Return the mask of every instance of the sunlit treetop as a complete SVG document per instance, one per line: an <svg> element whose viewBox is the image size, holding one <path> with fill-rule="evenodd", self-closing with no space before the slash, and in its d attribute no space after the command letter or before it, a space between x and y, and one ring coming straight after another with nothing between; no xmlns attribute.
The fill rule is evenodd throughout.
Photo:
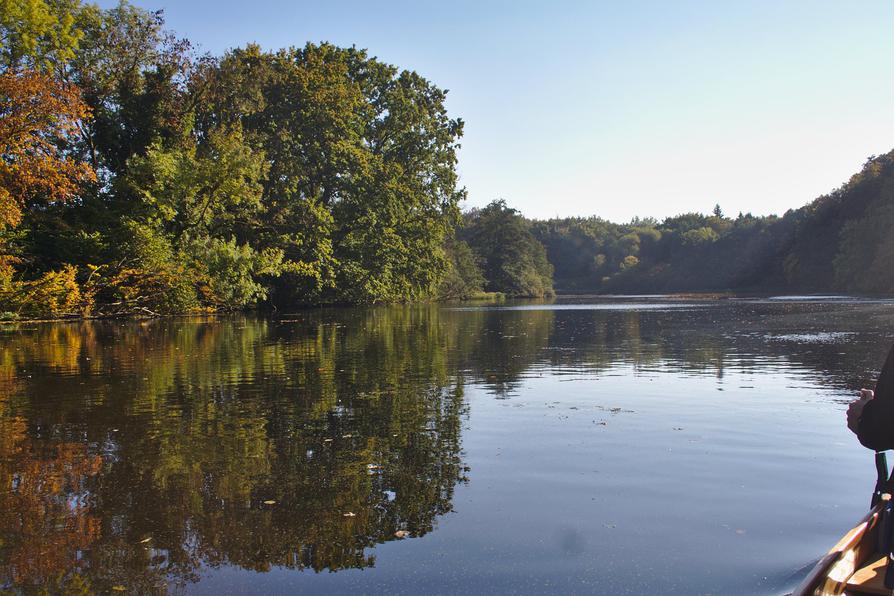
<svg viewBox="0 0 894 596"><path fill-rule="evenodd" d="M92 8L84 9L78 0L0 0L0 67L4 70L16 70L24 68L47 71L64 64L73 58L83 33L76 24L78 12Z"/></svg>

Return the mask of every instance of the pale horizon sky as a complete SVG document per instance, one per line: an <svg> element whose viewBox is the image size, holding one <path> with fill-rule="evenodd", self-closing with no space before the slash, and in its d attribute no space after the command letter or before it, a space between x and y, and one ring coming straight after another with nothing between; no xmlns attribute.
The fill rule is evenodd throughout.
<svg viewBox="0 0 894 596"><path fill-rule="evenodd" d="M364 48L383 61L418 72L449 92L448 111L466 122L459 159L460 184L468 189L467 209L501 197L528 217L595 216L626 222L635 216L662 218L689 211L708 212L718 202L726 213L782 214L838 187L857 171L869 156L894 149L894 82L889 61L894 52L894 3L809 1L768 2L582 2L480 1L324 2L193 0L133 0L136 5L153 10L164 9L168 27L214 55L255 41L267 50L319 41Z"/></svg>

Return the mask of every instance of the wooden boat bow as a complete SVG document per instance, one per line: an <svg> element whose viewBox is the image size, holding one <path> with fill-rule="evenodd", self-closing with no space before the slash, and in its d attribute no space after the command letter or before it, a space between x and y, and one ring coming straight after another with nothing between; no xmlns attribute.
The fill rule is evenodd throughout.
<svg viewBox="0 0 894 596"><path fill-rule="evenodd" d="M808 575L794 591L792 596L827 596L873 594L894 595L894 591L884 587L884 578L887 561L887 556L877 552L877 537L882 511L890 499L890 495L886 494L879 501L861 521L854 527L819 561Z"/></svg>

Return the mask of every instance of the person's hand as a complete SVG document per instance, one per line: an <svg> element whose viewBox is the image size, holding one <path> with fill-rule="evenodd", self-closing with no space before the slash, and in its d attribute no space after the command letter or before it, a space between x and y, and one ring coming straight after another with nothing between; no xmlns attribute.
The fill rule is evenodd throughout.
<svg viewBox="0 0 894 596"><path fill-rule="evenodd" d="M851 402L847 410L847 425L850 430L856 434L857 434L860 420L864 407L874 396L874 391L867 389L861 389L860 397Z"/></svg>

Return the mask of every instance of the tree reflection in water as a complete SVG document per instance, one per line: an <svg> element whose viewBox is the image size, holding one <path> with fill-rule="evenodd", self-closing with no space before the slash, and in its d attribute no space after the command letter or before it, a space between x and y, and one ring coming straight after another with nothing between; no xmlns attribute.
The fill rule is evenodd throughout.
<svg viewBox="0 0 894 596"><path fill-rule="evenodd" d="M47 325L8 334L0 348L0 374L10 388L0 404L0 587L26 589L45 588L156 591L166 585L194 581L202 566L233 565L262 572L276 566L320 571L373 566L375 544L403 537L419 537L433 530L439 517L451 511L455 484L465 481L460 439L465 372L447 354L471 352L484 318L471 316L461 328L445 325L434 307L325 311L278 320L236 319Z"/></svg>
<svg viewBox="0 0 894 596"><path fill-rule="evenodd" d="M572 373L596 376L619 365L630 371L666 368L721 376L728 367L758 372L784 359L815 370L829 383L846 388L861 382L852 371L872 371L886 346L876 330L851 337L846 354L837 344L812 343L804 347L773 340L774 334L854 329L854 321L845 309L837 320L820 308L771 304L740 304L705 312L698 309L667 313L645 311L459 310L432 306L315 310L276 319L221 318L19 326L0 335L0 590L101 591L155 592L196 580L204 567L231 566L263 572L275 567L334 571L375 565L375 544L429 533L451 508L455 487L466 480L460 431L467 409L463 388L474 382L500 397L518 391L527 375Z"/></svg>

